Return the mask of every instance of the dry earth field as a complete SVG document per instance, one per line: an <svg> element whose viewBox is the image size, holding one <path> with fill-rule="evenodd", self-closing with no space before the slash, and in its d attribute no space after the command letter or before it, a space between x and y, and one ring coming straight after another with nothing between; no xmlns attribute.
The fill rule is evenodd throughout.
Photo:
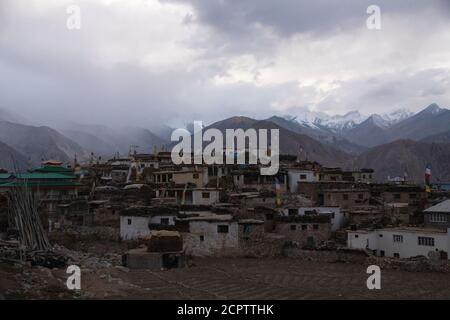
<svg viewBox="0 0 450 320"><path fill-rule="evenodd" d="M0 265L0 298L11 299L227 299L404 299L450 299L450 274L434 272L411 272L396 270L382 270L381 279L382 290L368 290L366 286L366 267L358 264L334 263L322 263L296 260L291 258L258 259L244 258L196 258L192 266L186 268L159 271L133 270L118 266L108 268L82 269L82 288L80 292L75 293L66 289L65 284L67 277L64 269L23 268Z"/></svg>

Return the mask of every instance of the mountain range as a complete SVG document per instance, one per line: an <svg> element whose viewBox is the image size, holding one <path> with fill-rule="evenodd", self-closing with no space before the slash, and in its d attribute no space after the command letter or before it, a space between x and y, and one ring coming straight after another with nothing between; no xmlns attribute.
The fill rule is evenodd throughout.
<svg viewBox="0 0 450 320"><path fill-rule="evenodd" d="M304 159L315 160L327 166L350 168L370 167L376 169L376 177L380 180L385 180L389 176L402 175L406 169L411 179L421 182L425 165L431 163L434 169L434 177L443 181L450 180L450 110L432 104L416 114L404 109L397 110L387 114L373 114L366 117L356 110L343 115L330 116L324 113L305 111L298 115L281 116L277 115L261 120L237 116L213 123L205 128L216 128L224 132L227 129L280 129L280 153L297 155ZM170 147L170 127L163 125L158 128L146 128L127 126L111 128L103 125L70 124L55 129L48 126L32 125L22 117L0 108L0 166L7 169L22 168L39 165L42 159L56 159L68 164L73 163L75 156L81 161L89 159L92 153L97 157L109 158L118 153L124 155L133 150L140 152L149 153L164 146Z"/></svg>

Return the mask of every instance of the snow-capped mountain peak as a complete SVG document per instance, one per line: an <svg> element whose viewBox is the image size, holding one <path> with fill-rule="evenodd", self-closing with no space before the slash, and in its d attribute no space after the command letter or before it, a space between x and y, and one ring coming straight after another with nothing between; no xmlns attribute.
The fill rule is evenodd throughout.
<svg viewBox="0 0 450 320"><path fill-rule="evenodd" d="M383 120L385 120L386 124L388 125L392 125L404 120L414 115L414 113L407 109L403 108L402 108L389 113L385 113L380 115Z"/></svg>
<svg viewBox="0 0 450 320"><path fill-rule="evenodd" d="M365 121L371 117L375 124L383 127L387 127L406 119L412 116L414 113L406 109L399 109L388 113L378 114L373 114L369 116L361 114L359 111L355 110L348 112L343 115L332 115L322 112L317 112L306 109L302 109L296 116L285 116L285 119L296 122L303 126L316 129L326 129L339 132L348 130Z"/></svg>

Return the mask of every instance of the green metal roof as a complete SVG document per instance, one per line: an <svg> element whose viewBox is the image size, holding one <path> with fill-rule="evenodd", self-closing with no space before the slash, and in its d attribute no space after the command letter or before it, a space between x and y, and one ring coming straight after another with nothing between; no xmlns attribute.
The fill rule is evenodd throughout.
<svg viewBox="0 0 450 320"><path fill-rule="evenodd" d="M4 173L0 174L0 179L8 179L13 175L10 173Z"/></svg>
<svg viewBox="0 0 450 320"><path fill-rule="evenodd" d="M81 183L69 181L17 181L13 181L15 182L11 182L0 184L0 188L19 187L25 186L25 185L29 187L72 187L81 186Z"/></svg>
<svg viewBox="0 0 450 320"><path fill-rule="evenodd" d="M34 172L30 173L19 173L14 175L17 179L21 179L28 180L34 179L45 180L49 179L54 180L66 180L75 179L76 177L72 175L63 174L59 173L49 173L37 172Z"/></svg>

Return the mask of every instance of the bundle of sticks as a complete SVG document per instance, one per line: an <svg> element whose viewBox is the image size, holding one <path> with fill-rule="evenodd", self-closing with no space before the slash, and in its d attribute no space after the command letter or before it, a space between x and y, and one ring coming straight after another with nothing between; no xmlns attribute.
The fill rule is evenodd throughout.
<svg viewBox="0 0 450 320"><path fill-rule="evenodd" d="M38 210L38 199L33 194L28 186L26 182L10 189L9 194L9 200L14 222L19 234L19 241L23 247L30 251L51 251L51 246L39 215Z"/></svg>

